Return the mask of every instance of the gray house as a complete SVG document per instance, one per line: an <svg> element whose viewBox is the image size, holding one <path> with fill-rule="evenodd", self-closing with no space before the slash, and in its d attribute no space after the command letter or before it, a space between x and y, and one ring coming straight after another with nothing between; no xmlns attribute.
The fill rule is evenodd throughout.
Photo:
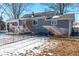
<svg viewBox="0 0 79 59"><path fill-rule="evenodd" d="M50 17L51 18L44 16L38 17L28 18L24 18L12 20L7 20L6 23L6 29L7 33L12 33L12 32L17 34L24 33L32 33L39 34L37 33L41 34L39 33L43 34L46 33L44 34L49 34L50 33L55 35L59 35L70 36L71 35L73 23L75 19L74 14L66 14L62 15L58 15Z"/></svg>

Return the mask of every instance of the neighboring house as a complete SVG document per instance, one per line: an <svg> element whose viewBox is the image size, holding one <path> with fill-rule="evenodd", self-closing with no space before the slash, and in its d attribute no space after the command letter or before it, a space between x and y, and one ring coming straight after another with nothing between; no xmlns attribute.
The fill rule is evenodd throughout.
<svg viewBox="0 0 79 59"><path fill-rule="evenodd" d="M79 23L76 23L76 21L73 25L74 32L79 32Z"/></svg>
<svg viewBox="0 0 79 59"><path fill-rule="evenodd" d="M65 15L52 16L51 18L44 16L38 17L28 18L24 18L12 20L7 20L6 23L6 30L8 30L8 32L13 32L18 34L23 33L29 33L27 32L38 34L50 34L59 35L70 36L71 35L73 23L75 19L74 14L63 14Z"/></svg>
<svg viewBox="0 0 79 59"><path fill-rule="evenodd" d="M73 35L79 35L79 23L75 23L77 22L73 23Z"/></svg>

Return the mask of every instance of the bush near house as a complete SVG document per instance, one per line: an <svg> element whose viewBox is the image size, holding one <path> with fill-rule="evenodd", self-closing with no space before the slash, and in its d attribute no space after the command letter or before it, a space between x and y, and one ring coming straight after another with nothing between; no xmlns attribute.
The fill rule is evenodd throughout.
<svg viewBox="0 0 79 59"><path fill-rule="evenodd" d="M5 28L5 21L4 23L3 18L4 17L0 16L0 30L4 30Z"/></svg>
<svg viewBox="0 0 79 59"><path fill-rule="evenodd" d="M0 30L4 30L5 28L5 22L4 21L0 21Z"/></svg>

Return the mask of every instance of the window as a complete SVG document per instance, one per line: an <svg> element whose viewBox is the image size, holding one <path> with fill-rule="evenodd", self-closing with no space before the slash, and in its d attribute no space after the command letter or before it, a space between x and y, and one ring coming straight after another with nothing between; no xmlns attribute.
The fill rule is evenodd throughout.
<svg viewBox="0 0 79 59"><path fill-rule="evenodd" d="M23 24L22 20L19 20L19 25L21 26Z"/></svg>
<svg viewBox="0 0 79 59"><path fill-rule="evenodd" d="M33 20L33 24L36 25L37 23L37 21Z"/></svg>
<svg viewBox="0 0 79 59"><path fill-rule="evenodd" d="M57 25L57 20L53 21L51 21L52 26L53 25Z"/></svg>
<svg viewBox="0 0 79 59"><path fill-rule="evenodd" d="M51 21L45 21L45 23L43 24L47 25L51 25Z"/></svg>
<svg viewBox="0 0 79 59"><path fill-rule="evenodd" d="M23 26L24 29L26 27L24 23Z"/></svg>

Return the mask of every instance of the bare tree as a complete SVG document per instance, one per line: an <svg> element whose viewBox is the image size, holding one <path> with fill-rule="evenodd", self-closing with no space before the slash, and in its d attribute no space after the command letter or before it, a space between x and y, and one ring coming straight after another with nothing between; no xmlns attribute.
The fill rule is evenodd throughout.
<svg viewBox="0 0 79 59"><path fill-rule="evenodd" d="M22 12L27 11L26 7L30 4L20 3L5 3L3 4L3 8L4 10L6 15L10 18L15 19L19 18L23 15L25 14Z"/></svg>
<svg viewBox="0 0 79 59"><path fill-rule="evenodd" d="M2 7L2 4L0 4L0 21L3 20L3 16L2 18L4 11Z"/></svg>
<svg viewBox="0 0 79 59"><path fill-rule="evenodd" d="M63 14L66 10L65 9L73 4L67 3L43 3L43 5L45 5L49 7L51 9L52 9L58 13L56 14Z"/></svg>

